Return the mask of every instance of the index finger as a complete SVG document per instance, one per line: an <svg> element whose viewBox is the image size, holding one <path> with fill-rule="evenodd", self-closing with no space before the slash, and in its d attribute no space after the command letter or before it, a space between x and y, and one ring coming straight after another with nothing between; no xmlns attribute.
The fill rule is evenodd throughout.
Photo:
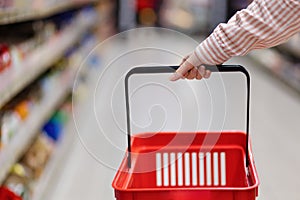
<svg viewBox="0 0 300 200"><path fill-rule="evenodd" d="M194 66L187 61L186 61L176 70L176 74L177 73L183 76L184 75L190 71L190 70L194 68Z"/></svg>
<svg viewBox="0 0 300 200"><path fill-rule="evenodd" d="M195 67L188 62L186 60L176 71L170 78L171 81L175 81L181 79L179 78L183 78L185 74L189 71Z"/></svg>

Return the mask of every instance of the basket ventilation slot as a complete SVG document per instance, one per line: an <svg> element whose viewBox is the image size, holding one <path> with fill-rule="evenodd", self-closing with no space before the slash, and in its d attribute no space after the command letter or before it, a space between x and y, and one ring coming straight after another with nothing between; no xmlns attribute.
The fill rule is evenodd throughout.
<svg viewBox="0 0 300 200"><path fill-rule="evenodd" d="M226 186L226 152L194 152L178 153L172 152L170 153L156 153L156 186L197 186Z"/></svg>

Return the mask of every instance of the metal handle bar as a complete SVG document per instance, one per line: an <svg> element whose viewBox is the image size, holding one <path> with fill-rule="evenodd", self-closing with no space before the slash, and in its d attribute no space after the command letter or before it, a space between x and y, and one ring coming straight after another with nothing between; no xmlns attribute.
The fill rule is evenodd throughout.
<svg viewBox="0 0 300 200"><path fill-rule="evenodd" d="M128 87L129 77L134 74L142 74L165 73L173 73L180 67L178 66L155 66L153 67L137 67L132 69L126 74L125 81L125 94L126 106L127 128L128 150L128 166L130 169L131 165L131 136L130 115L129 96ZM205 65L206 69L211 71L212 72L239 72L243 73L246 77L247 85L247 99L246 122L246 135L247 133L245 150L246 154L246 165L248 168L249 160L249 148L248 150L249 144L249 128L250 106L250 76L247 70L243 67L239 65L219 65L215 66Z"/></svg>

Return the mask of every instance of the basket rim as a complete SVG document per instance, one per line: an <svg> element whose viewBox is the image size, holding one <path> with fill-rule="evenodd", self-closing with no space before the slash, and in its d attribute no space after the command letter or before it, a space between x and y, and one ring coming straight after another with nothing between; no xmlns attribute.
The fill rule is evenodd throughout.
<svg viewBox="0 0 300 200"><path fill-rule="evenodd" d="M207 186L203 187L199 186L179 186L181 187L175 186L158 187L154 188L128 188L118 187L117 184L117 179L119 172L120 174L119 170L118 172L114 179L112 183L112 187L116 190L118 191L129 192L141 192L150 191L148 192L155 191L163 191L176 190L180 191L185 190L215 190L234 191L232 190L241 191L247 191L255 189L257 189L260 184L259 177L258 179L257 173L255 167L253 167L253 163L251 159L249 167L251 167L253 172L254 180L254 184L250 186L242 187L236 187L216 186Z"/></svg>

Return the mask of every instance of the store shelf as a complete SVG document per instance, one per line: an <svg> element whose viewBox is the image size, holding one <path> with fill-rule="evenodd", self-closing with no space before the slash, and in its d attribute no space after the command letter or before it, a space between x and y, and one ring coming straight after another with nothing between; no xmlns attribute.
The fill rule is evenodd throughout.
<svg viewBox="0 0 300 200"><path fill-rule="evenodd" d="M41 9L29 10L28 11L12 9L6 10L0 10L0 25L4 25L9 24L26 21L40 19L50 17L56 14L62 13L62 12L70 10L81 7L85 5L92 4L98 2L95 0L83 0L79 1L64 1L60 3L58 3L54 6L49 8L48 6L42 6L42 8Z"/></svg>
<svg viewBox="0 0 300 200"><path fill-rule="evenodd" d="M297 34L288 41L285 43L279 46L279 48L289 53L298 58L300 58L300 34Z"/></svg>
<svg viewBox="0 0 300 200"><path fill-rule="evenodd" d="M300 43L295 43L290 42L280 45L280 47L278 47L290 53L295 56L300 58L300 47L299 45Z"/></svg>
<svg viewBox="0 0 300 200"><path fill-rule="evenodd" d="M73 80L76 71L72 71L68 70L70 71L65 72L69 78L67 81L68 84L57 84L45 97L43 102L35 108L27 119L20 125L21 129L17 132L9 144L3 148L0 152L0 184L2 183L9 172L12 165L16 163L20 157L24 154L33 140L37 133L38 134L41 127L51 116L56 107L59 106L66 97L71 91Z"/></svg>
<svg viewBox="0 0 300 200"><path fill-rule="evenodd" d="M275 76L289 86L295 90L295 91L300 93L300 70L298 65L298 67L294 64L286 60L283 55L273 49L265 49L261 50L257 50L250 53L249 56L263 67L272 75Z"/></svg>
<svg viewBox="0 0 300 200"><path fill-rule="evenodd" d="M73 24L57 36L44 44L40 47L34 50L22 64L22 66L17 68L18 67L13 66L12 69L0 75L0 108L24 88L31 82L36 79L36 78L53 64L61 57L62 57L66 50L75 44L79 40L83 33L87 29L87 25L81 25Z"/></svg>
<svg viewBox="0 0 300 200"><path fill-rule="evenodd" d="M47 190L47 188L52 179L54 174L60 169L56 168L58 163L63 163L63 160L70 150L75 138L73 134L72 130L74 130L74 126L73 121L69 121L64 130L63 136L60 140L56 145L55 149L48 162L44 170L42 175L36 183L35 183L33 195L33 200L37 200L44 199L43 196Z"/></svg>

